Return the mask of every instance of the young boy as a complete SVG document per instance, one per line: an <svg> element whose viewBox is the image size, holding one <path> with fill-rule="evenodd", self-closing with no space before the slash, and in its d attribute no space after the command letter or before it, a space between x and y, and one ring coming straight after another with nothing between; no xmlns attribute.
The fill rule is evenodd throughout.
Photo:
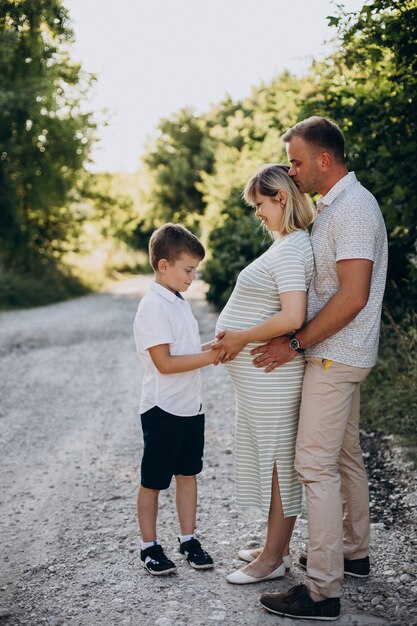
<svg viewBox="0 0 417 626"><path fill-rule="evenodd" d="M194 280L198 264L205 256L204 248L197 238L181 225L166 224L153 233L149 245L150 263L155 273L155 280L139 305L134 324L134 331L137 350L145 369L142 386L140 409L144 443L144 449L141 467L141 482L137 499L137 513L142 540L141 559L143 565L152 575L165 575L176 571L176 565L167 558L157 540L156 526L159 491L168 488L174 474L176 481L176 505L180 528L180 551L195 569L208 569L213 567L213 561L194 536L196 518L197 490L196 474L201 473L204 442L204 419L202 395L202 376L199 368L214 363L216 356L209 343L201 346L197 322L188 303L182 296Z"/></svg>

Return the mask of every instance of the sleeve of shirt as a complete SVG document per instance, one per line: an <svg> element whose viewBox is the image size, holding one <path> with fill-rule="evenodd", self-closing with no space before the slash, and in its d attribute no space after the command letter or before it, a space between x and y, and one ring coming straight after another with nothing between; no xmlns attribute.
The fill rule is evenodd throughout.
<svg viewBox="0 0 417 626"><path fill-rule="evenodd" d="M338 213L334 222L334 235L336 258L336 262L345 259L366 259L374 261L376 254L377 231L378 227L372 211L363 206L358 203L351 206L347 209Z"/></svg>
<svg viewBox="0 0 417 626"><path fill-rule="evenodd" d="M303 250L295 244L288 244L275 256L271 262L270 271L277 285L278 293L282 293L292 291L307 291L308 287L306 260Z"/></svg>
<svg viewBox="0 0 417 626"><path fill-rule="evenodd" d="M145 350L157 345L166 344L171 344L174 340L172 328L167 315L164 311L161 303L154 301L142 302L135 317L134 328L135 341L137 347L141 346Z"/></svg>

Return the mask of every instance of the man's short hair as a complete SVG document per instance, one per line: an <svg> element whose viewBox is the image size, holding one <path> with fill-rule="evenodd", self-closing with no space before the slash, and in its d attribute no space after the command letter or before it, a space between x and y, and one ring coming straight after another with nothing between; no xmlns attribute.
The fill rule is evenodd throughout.
<svg viewBox="0 0 417 626"><path fill-rule="evenodd" d="M161 259L165 259L170 263L176 262L183 253L187 253L192 256L201 260L205 257L205 250L198 238L187 229L179 224L168 223L154 231L150 239L149 246L149 258L152 268L156 271L158 267L158 263Z"/></svg>
<svg viewBox="0 0 417 626"><path fill-rule="evenodd" d="M339 127L333 122L326 118L316 116L312 116L297 123L282 136L283 141L287 143L292 139L297 136L301 138L306 142L316 147L321 151L327 151L332 154L335 160L340 163L344 163L345 153L345 142L343 134Z"/></svg>

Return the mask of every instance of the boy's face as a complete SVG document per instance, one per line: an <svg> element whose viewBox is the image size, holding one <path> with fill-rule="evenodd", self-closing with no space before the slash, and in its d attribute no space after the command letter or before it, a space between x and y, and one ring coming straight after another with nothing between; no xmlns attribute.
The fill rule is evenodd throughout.
<svg viewBox="0 0 417 626"><path fill-rule="evenodd" d="M182 253L180 257L175 261L170 263L165 259L161 259L158 264L158 269L156 281L157 282L168 289L174 292L184 292L188 289L195 277L197 268L201 259L192 256L187 253Z"/></svg>

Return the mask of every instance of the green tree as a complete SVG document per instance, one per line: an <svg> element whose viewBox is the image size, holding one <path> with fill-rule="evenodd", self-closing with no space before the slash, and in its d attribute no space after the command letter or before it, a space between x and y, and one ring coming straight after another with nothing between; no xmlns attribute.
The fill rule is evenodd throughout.
<svg viewBox="0 0 417 626"><path fill-rule="evenodd" d="M147 206L148 219L156 226L168 221L180 222L194 229L198 229L200 217L204 212L205 208L201 193L196 186L201 180L201 171L210 171L212 163L212 152L210 148L204 117L198 115L190 109L183 109L168 119L163 119L158 126L157 136L143 158L149 178L149 184L143 199Z"/></svg>
<svg viewBox="0 0 417 626"><path fill-rule="evenodd" d="M260 254L266 247L268 236L263 234L259 223L254 216L254 212L247 207L242 199L241 186L230 189L227 201L223 208L222 221L213 226L207 238L207 243L209 250L209 257L204 266L203 275L204 280L208 283L207 300L220 308L224 306L229 298L236 282L239 273L246 265Z"/></svg>
<svg viewBox="0 0 417 626"><path fill-rule="evenodd" d="M134 240L134 234L140 220L134 201L134 192L129 189L129 183L134 187L131 183L131 176L126 174L97 173L97 174L85 174L81 195L83 202L80 206L85 215L82 220L94 225L105 240L117 240L131 246Z"/></svg>
<svg viewBox="0 0 417 626"><path fill-rule="evenodd" d="M60 0L3 0L0 5L0 240L3 262L21 271L28 271L39 265L54 262L69 248L77 233L78 221L72 212L69 200L79 174L89 154L95 128L90 115L82 110L81 101L93 78L83 74L79 65L71 63L68 52L72 37L67 11Z"/></svg>
<svg viewBox="0 0 417 626"><path fill-rule="evenodd" d="M379 201L386 221L389 236L390 256L387 298L390 304L397 302L398 290L392 287L397 285L402 289L401 300L407 292L410 303L416 291L415 269L416 263L417 206L417 137L416 133L417 113L416 99L417 85L417 0L368 0L358 14L339 14L328 19L337 27L341 44L337 51L323 63L313 65L313 71L318 77L316 87L300 109L299 118L312 114L322 114L331 117L340 124L346 135L348 166L357 172L359 178L374 194Z"/></svg>
<svg viewBox="0 0 417 626"><path fill-rule="evenodd" d="M248 179L261 164L268 162L286 162L285 151L281 136L285 129L295 123L300 101L309 90L309 80L296 78L287 71L267 85L263 84L253 89L251 95L229 111L227 116L222 115L222 106L211 112L211 120L221 120L221 124L215 123L210 125L210 136L216 140L212 172L204 172L198 188L202 191L206 209L202 231L204 241L209 249L202 276L209 284L207 298L218 306L224 305L232 290L239 272L270 244L269 237L264 234L250 207L246 206L242 198L242 191Z"/></svg>

